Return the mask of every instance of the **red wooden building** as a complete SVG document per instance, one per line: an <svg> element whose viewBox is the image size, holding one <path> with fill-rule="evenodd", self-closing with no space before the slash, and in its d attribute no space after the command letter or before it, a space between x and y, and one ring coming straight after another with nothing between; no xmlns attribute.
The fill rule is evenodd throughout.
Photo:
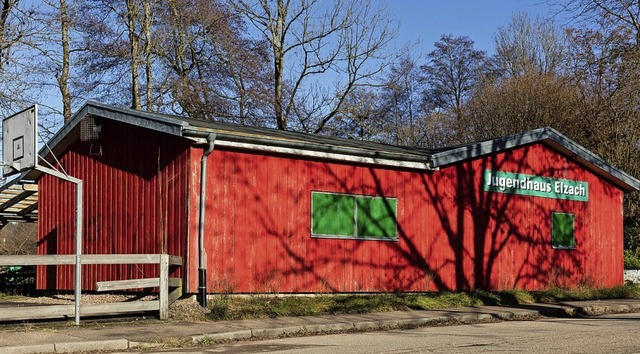
<svg viewBox="0 0 640 354"><path fill-rule="evenodd" d="M424 291L483 289L530 289L587 284L598 287L616 286L623 283L623 194L640 189L639 182L549 127L489 141L434 151L204 121L124 109L88 102L48 144L68 174L84 180L83 254L126 253L166 253L183 256L187 264L182 270L187 292L225 293L286 293ZM74 254L74 186L53 177L30 172L26 177L39 181L39 254ZM137 266L84 266L83 289L94 289L96 281L153 276L153 269ZM72 267L48 267L37 275L39 288L73 289Z"/></svg>

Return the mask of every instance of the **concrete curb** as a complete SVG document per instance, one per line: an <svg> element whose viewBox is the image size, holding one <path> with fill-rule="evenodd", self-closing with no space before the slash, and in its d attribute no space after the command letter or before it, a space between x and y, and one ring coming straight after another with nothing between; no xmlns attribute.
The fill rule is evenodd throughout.
<svg viewBox="0 0 640 354"><path fill-rule="evenodd" d="M103 350L124 350L129 349L129 341L126 339L117 339L113 340L88 341L74 342L70 342L58 343L54 344L56 353L68 353L88 351Z"/></svg>
<svg viewBox="0 0 640 354"><path fill-rule="evenodd" d="M529 310L517 312L508 311L489 313L461 314L427 317L408 319L396 319L373 321L339 322L335 323L280 327L218 333L203 334L191 337L192 343L215 342L255 339L263 339L276 338L284 336L326 334L340 332L357 332L390 329L421 327L450 322L477 322L495 319L502 320L509 320L529 318L541 315L539 311Z"/></svg>
<svg viewBox="0 0 640 354"><path fill-rule="evenodd" d="M265 329L259 329L251 331L251 338L268 338L299 334L304 332L304 326L289 326L287 327L281 327Z"/></svg>
<svg viewBox="0 0 640 354"><path fill-rule="evenodd" d="M85 341L75 342L66 342L38 345L4 347L0 347L0 354L21 354L44 353L66 353L83 352L99 350L126 350L130 348L129 341L126 339L115 339L113 340Z"/></svg>
<svg viewBox="0 0 640 354"><path fill-rule="evenodd" d="M252 336L252 330L241 330L243 331L238 331L219 333L214 333L191 336L192 342L195 343L199 343L211 341L239 340L246 339L250 339Z"/></svg>
<svg viewBox="0 0 640 354"><path fill-rule="evenodd" d="M18 346L6 347L0 347L0 354L21 354L42 353L46 353L55 352L55 344L45 344L41 345Z"/></svg>
<svg viewBox="0 0 640 354"><path fill-rule="evenodd" d="M616 304L618 305L597 305L587 306L580 308L581 313L588 315L597 315L605 313L622 313L636 311L640 310L640 305Z"/></svg>

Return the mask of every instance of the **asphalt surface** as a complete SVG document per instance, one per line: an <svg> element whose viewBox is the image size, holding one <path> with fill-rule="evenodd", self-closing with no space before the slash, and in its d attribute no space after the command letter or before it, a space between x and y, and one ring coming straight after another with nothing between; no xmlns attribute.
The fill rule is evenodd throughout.
<svg viewBox="0 0 640 354"><path fill-rule="evenodd" d="M409 329L396 329L370 332L329 334L320 336L292 337L251 341L239 341L185 348L155 349L121 351L117 354L133 353L140 354L236 354L258 353L281 354L325 354L329 353L352 354L422 354L431 353L454 354L503 354L512 353L585 354L640 353L640 337L637 330L640 322L640 312L587 317L557 318L548 317L532 321L493 321L467 325L424 327Z"/></svg>
<svg viewBox="0 0 640 354"><path fill-rule="evenodd" d="M595 316L612 313L640 312L640 299L565 302L558 304L533 304L504 307L500 306L488 306L426 311L403 311L350 315L312 316L234 321L204 322L141 321L137 323L126 322L93 322L77 326L66 323L39 325L0 324L0 353L60 353L102 351L113 351L154 347L212 343L220 341L267 339L285 336L303 336L333 333L366 331L470 323L505 320L532 320L543 317Z"/></svg>

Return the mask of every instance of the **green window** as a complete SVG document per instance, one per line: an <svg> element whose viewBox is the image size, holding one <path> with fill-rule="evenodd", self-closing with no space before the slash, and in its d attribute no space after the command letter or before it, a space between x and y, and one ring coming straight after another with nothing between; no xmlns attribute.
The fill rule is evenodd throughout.
<svg viewBox="0 0 640 354"><path fill-rule="evenodd" d="M312 192L312 235L355 236L355 227L353 210L355 210L355 197L337 194L322 193Z"/></svg>
<svg viewBox="0 0 640 354"><path fill-rule="evenodd" d="M570 213L552 212L551 218L552 228L552 247L559 249L575 249L576 246L574 234L575 226L575 219L574 214Z"/></svg>
<svg viewBox="0 0 640 354"><path fill-rule="evenodd" d="M397 198L392 198L317 192L312 192L311 219L311 232L313 236L330 237L338 237L381 240L397 240Z"/></svg>

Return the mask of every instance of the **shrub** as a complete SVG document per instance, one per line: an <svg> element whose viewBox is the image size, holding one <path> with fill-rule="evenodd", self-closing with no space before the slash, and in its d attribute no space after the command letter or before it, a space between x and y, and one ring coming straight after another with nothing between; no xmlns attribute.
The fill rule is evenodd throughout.
<svg viewBox="0 0 640 354"><path fill-rule="evenodd" d="M624 269L627 270L636 270L640 269L640 258L633 252L629 250L625 250L624 253Z"/></svg>

